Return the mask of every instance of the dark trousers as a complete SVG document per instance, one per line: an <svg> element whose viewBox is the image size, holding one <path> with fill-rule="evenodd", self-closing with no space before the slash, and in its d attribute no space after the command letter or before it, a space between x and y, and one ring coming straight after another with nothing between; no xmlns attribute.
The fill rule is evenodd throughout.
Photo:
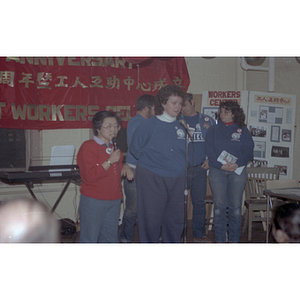
<svg viewBox="0 0 300 300"><path fill-rule="evenodd" d="M205 236L205 224L206 220L205 219L206 213L205 200L207 185L207 170L206 170L200 166L196 166L192 167L189 167L188 172L188 188L190 188L191 196L193 207L193 215L192 222L193 232L194 238L199 238Z"/></svg>
<svg viewBox="0 0 300 300"><path fill-rule="evenodd" d="M120 241L123 242L132 242L134 237L135 226L137 217L137 199L136 182L136 178L129 182L125 177L124 182L124 190L126 198L126 205L124 213L123 218L120 236ZM134 169L130 169L133 171L134 177L136 177L136 170Z"/></svg>
<svg viewBox="0 0 300 300"><path fill-rule="evenodd" d="M163 242L169 243L174 242L180 243L184 227L184 192L185 176L181 177L161 177L144 168L137 166L136 173L138 205L138 223L139 241L143 243L154 242L159 242L160 234Z"/></svg>

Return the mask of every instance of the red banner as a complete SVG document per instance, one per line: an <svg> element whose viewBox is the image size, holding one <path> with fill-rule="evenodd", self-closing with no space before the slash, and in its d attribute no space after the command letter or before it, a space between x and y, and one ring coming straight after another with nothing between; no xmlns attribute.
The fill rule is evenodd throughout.
<svg viewBox="0 0 300 300"><path fill-rule="evenodd" d="M98 110L110 110L115 112L122 118L122 126L126 127L129 119L136 114L135 105L136 98L143 94L149 94L156 95L161 88L168 84L175 84L187 91L190 81L186 63L184 58L132 57L13 57L0 57L0 128L31 129L41 130L46 129L92 128L91 119Z"/></svg>

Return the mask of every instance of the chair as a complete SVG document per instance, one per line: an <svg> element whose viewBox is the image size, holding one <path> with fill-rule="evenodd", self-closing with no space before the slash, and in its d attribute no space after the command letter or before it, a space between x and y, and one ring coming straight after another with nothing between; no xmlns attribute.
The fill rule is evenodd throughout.
<svg viewBox="0 0 300 300"><path fill-rule="evenodd" d="M266 218L263 213L266 212L267 208L266 196L263 193L266 188L266 181L279 180L279 168L271 167L273 168L265 167L248 167L246 169L248 178L247 179L245 187L245 200L246 212L244 224L243 231L248 227L248 241L251 241L252 233L252 222L259 221L263 222L263 227L266 232ZM256 216L255 212L259 212L259 216Z"/></svg>

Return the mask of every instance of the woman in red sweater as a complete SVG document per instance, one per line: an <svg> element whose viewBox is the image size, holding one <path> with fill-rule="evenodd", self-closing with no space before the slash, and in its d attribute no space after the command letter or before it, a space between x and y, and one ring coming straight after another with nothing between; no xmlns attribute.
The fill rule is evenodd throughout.
<svg viewBox="0 0 300 300"><path fill-rule="evenodd" d="M107 243L118 243L118 228L120 205L122 196L121 179L121 175L123 156L120 149L114 150L112 139L117 136L120 126L121 120L115 113L108 111L99 111L94 116L92 121L94 134L94 138L83 143L79 150L77 157L77 163L80 169L80 173L82 181L80 192L79 217L80 215L80 235L79 242L86 243L98 243L102 242Z"/></svg>

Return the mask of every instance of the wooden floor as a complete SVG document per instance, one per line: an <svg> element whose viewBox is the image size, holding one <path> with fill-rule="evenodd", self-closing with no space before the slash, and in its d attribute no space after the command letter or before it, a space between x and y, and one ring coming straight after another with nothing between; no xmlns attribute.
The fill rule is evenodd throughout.
<svg viewBox="0 0 300 300"><path fill-rule="evenodd" d="M248 240L248 236L247 231L241 233L240 243L265 243L266 237L266 233L263 229L263 226L261 222L253 222L252 238L250 242ZM61 242L64 243L78 243L79 233L78 231L77 233L69 235L67 234L61 235ZM192 231L191 220L188 220L187 225L187 230L186 243L194 243L194 239ZM214 232L212 227L212 230L208 232L207 239L212 243L214 243ZM133 243L138 243L138 237L137 226L135 226L135 233ZM269 236L269 241L270 243L274 242L273 238Z"/></svg>

